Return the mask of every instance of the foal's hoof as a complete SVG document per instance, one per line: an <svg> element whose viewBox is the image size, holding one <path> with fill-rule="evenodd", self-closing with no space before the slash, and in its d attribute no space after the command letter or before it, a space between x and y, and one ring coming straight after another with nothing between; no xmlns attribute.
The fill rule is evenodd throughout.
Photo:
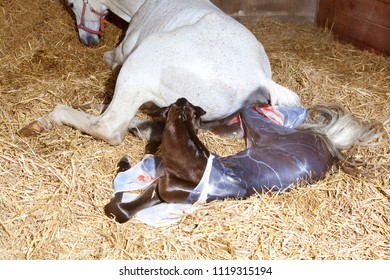
<svg viewBox="0 0 390 280"><path fill-rule="evenodd" d="M30 137L35 136L44 132L47 132L49 129L44 126L45 125L40 122L41 121L35 120L24 127L18 131L18 135L22 136L23 137Z"/></svg>
<svg viewBox="0 0 390 280"><path fill-rule="evenodd" d="M117 165L118 169L117 168L117 173L123 172L131 168L131 162L129 157L127 156L123 156L121 160L119 161Z"/></svg>
<svg viewBox="0 0 390 280"><path fill-rule="evenodd" d="M120 206L122 197L122 193L116 193L115 196L104 208L105 215L110 218L111 218L120 223L124 223L128 221L131 217L131 216L126 213Z"/></svg>

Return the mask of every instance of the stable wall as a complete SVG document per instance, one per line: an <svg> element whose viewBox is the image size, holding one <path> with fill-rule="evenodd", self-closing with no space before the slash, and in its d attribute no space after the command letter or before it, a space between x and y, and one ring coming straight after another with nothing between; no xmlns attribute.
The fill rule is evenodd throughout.
<svg viewBox="0 0 390 280"><path fill-rule="evenodd" d="M241 19L248 20L261 16L267 16L279 18L285 20L307 22L314 24L317 4L317 0L212 0L213 3L229 14L235 16L240 16Z"/></svg>
<svg viewBox="0 0 390 280"><path fill-rule="evenodd" d="M390 55L390 0L319 0L317 19L318 26L330 28L333 33L337 35L340 40L346 42L351 43L362 49L373 50L378 53Z"/></svg>
<svg viewBox="0 0 390 280"><path fill-rule="evenodd" d="M390 0L212 0L213 3L229 14L238 18L243 22L252 20L262 16L277 18L283 21L290 21L303 22L330 29L337 36L340 41L352 44L361 49L369 50L381 54L390 55Z"/></svg>

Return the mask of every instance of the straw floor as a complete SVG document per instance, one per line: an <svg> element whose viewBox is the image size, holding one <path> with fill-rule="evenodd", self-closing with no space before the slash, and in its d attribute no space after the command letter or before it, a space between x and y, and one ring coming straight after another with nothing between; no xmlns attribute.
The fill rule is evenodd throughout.
<svg viewBox="0 0 390 280"><path fill-rule="evenodd" d="M124 26L112 16L106 20L106 37L98 48L87 48L79 42L73 18L59 0L31 1L27 7L22 0L7 1L0 0L0 205L0 259L257 259L390 259L390 234L389 141L379 147L368 149L357 149L357 157L382 166L366 175L351 175L334 168L323 181L304 187L297 188L286 194L256 196L244 201L231 200L212 203L197 211L184 217L178 225L162 228L153 228L134 221L120 225L104 216L103 207L112 196L112 182L115 175L117 161L127 153L135 164L142 156L145 143L129 134L122 145L114 147L67 127L58 127L47 133L34 138L20 138L16 132L31 121L47 113L58 103L73 105L105 102L112 95L115 79L102 58L103 53L116 45L122 36ZM324 101L339 102L361 119L376 119L384 122L390 119L390 58L360 51L351 46L338 44L329 32L304 25L283 23L269 19L262 19L247 25L263 43L270 57L275 80L299 93L305 106ZM225 155L237 152L244 147L243 141L223 139L204 132L201 137L212 151ZM389 126L388 121L385 127L388 140Z"/></svg>

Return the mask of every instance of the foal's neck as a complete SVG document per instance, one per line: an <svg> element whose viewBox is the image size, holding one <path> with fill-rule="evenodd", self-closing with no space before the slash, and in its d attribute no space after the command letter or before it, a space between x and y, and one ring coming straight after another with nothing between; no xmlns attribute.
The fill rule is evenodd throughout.
<svg viewBox="0 0 390 280"><path fill-rule="evenodd" d="M182 162L187 165L195 165L200 164L207 160L210 154L208 150L196 135L196 132L192 125L186 122L176 122L175 124L171 124L165 127L162 144L163 150L163 157L168 161L172 160L173 162L178 163Z"/></svg>

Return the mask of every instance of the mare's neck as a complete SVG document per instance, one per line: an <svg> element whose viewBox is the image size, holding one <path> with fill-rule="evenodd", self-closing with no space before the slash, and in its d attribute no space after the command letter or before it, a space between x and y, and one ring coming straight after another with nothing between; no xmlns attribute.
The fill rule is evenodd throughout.
<svg viewBox="0 0 390 280"><path fill-rule="evenodd" d="M128 22L130 22L131 19L138 10L143 4L146 0L101 0L102 3L111 11L124 20Z"/></svg>

